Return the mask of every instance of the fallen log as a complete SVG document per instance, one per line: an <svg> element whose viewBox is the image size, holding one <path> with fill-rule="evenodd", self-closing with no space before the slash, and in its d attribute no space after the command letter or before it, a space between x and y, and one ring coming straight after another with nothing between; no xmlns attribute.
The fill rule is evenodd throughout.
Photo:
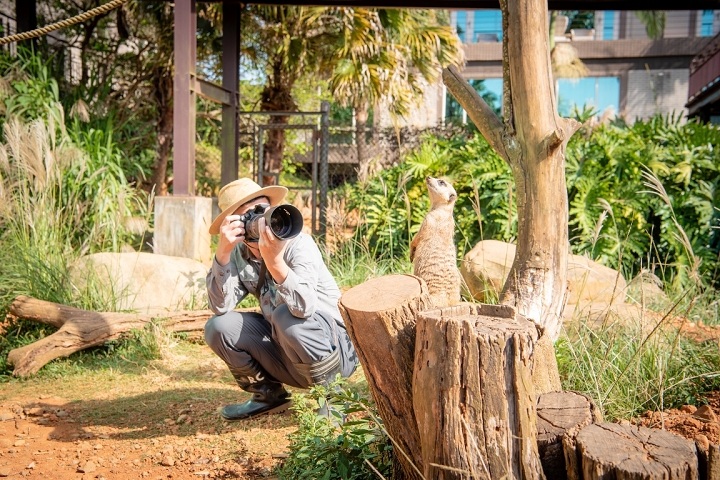
<svg viewBox="0 0 720 480"><path fill-rule="evenodd" d="M381 417L394 445L394 479L422 479L422 459L418 429L413 410L412 378L415 349L415 325L417 313L431 307L427 286L420 278L410 275L390 275L370 280L345 292L339 302L340 310L362 365L367 381Z"/></svg>
<svg viewBox="0 0 720 480"><path fill-rule="evenodd" d="M538 419L537 424L538 434L537 439L539 455L546 478L551 479L563 480L567 479L567 471L562 442L563 436L572 429L579 431L582 427L602 421L600 412L591 399L585 395L570 391L542 393L538 398L536 411Z"/></svg>
<svg viewBox="0 0 720 480"><path fill-rule="evenodd" d="M693 479L698 478L698 460L694 442L669 432L631 425L622 425L611 423L601 423L587 426L581 429L573 441L568 441L568 435L564 439L565 455L568 460L568 479L597 480L609 478L643 480L654 480ZM577 468L572 472L571 467Z"/></svg>
<svg viewBox="0 0 720 480"><path fill-rule="evenodd" d="M93 312L19 295L10 306L10 315L57 327L57 331L31 344L9 351L8 362L14 366L13 376L24 377L35 373L53 359L66 357L78 351L103 344L108 341L119 338L122 334L133 329L140 329L153 321L173 332L182 332L202 330L206 322L213 314L210 310L169 312L161 315L146 315L127 313L105 312Z"/></svg>
<svg viewBox="0 0 720 480"><path fill-rule="evenodd" d="M502 305L462 304L420 313L418 317L413 392L414 409L420 432L425 479L461 479L470 478L493 479L508 478L532 480L544 478L536 441L536 399L531 378L531 356L539 335L535 324L516 313L513 307Z"/></svg>

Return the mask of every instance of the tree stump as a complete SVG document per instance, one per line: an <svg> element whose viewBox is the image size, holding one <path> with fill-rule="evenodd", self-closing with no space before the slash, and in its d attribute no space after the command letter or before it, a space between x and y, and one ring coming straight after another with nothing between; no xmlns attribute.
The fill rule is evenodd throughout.
<svg viewBox="0 0 720 480"><path fill-rule="evenodd" d="M417 312L430 308L428 289L424 281L412 275L391 275L370 280L345 292L338 303L352 341L358 354L371 391L386 429L394 444L396 465L394 478L421 479L422 463L419 435L412 404L412 377L415 349L415 325Z"/></svg>
<svg viewBox="0 0 720 480"><path fill-rule="evenodd" d="M539 396L537 403L537 428L538 432L537 441L540 458L545 476L549 479L565 480L567 477L565 460L562 441L564 435L572 429L579 429L593 423L602 422L599 410L589 397L579 393L568 391L546 393Z"/></svg>
<svg viewBox="0 0 720 480"><path fill-rule="evenodd" d="M587 426L580 430L573 442L564 441L565 455L568 460L568 478L588 480L612 479L625 480L657 480L694 479L698 478L698 461L694 442L669 432L631 425L622 425L611 423L601 423ZM571 465L577 465L578 469L574 471L570 470Z"/></svg>
<svg viewBox="0 0 720 480"><path fill-rule="evenodd" d="M123 313L103 313L88 311L19 295L10 306L10 315L35 321L59 328L56 332L33 343L10 351L8 355L8 362L14 366L13 375L23 377L33 374L53 359L66 357L78 351L95 346L101 345L110 340L117 339L125 332L143 327L153 320L154 316ZM206 322L214 313L208 310L190 311L168 312L164 320L157 322L172 331L179 332L202 330Z"/></svg>
<svg viewBox="0 0 720 480"><path fill-rule="evenodd" d="M536 441L536 401L530 372L533 347L538 338L537 327L530 321L516 314L514 307L499 305L460 304L456 306L423 312L418 316L413 393L414 407L420 432L425 479L440 479L482 478L491 479L538 479L543 477Z"/></svg>

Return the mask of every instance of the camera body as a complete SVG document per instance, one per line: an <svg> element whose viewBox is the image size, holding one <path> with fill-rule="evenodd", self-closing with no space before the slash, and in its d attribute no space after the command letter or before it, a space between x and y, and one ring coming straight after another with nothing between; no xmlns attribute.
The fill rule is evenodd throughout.
<svg viewBox="0 0 720 480"><path fill-rule="evenodd" d="M288 204L283 204L273 207L268 204L258 204L252 209L242 215L239 220L244 223L245 233L245 241L250 242L258 242L260 237L259 224L258 219L265 218L266 224L277 238L284 239L290 239L295 237L302 231L303 223L302 213L295 206Z"/></svg>

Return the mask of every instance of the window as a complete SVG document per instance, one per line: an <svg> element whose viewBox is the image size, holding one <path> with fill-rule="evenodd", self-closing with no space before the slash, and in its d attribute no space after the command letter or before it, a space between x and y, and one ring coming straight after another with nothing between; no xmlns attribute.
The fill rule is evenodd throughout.
<svg viewBox="0 0 720 480"><path fill-rule="evenodd" d="M464 44L466 41L466 36L465 34L467 22L467 12L463 11L458 11L456 17L456 30L460 39Z"/></svg>
<svg viewBox="0 0 720 480"><path fill-rule="evenodd" d="M703 10L701 18L701 27L700 36L713 36L713 24L714 10Z"/></svg>
<svg viewBox="0 0 720 480"><path fill-rule="evenodd" d="M473 37L469 40L470 42L485 41L494 41L491 39L495 38L495 41L502 41L502 15L500 10L476 10L474 13Z"/></svg>
<svg viewBox="0 0 720 480"><path fill-rule="evenodd" d="M615 15L615 11L604 11L603 31L602 40L611 40L615 39L614 33Z"/></svg>
<svg viewBox="0 0 720 480"><path fill-rule="evenodd" d="M620 90L618 77L588 77L577 80L558 79L558 111L561 116L566 117L571 115L574 107L581 112L585 108L594 108L598 115L602 115L606 110L611 109L617 115L619 111Z"/></svg>

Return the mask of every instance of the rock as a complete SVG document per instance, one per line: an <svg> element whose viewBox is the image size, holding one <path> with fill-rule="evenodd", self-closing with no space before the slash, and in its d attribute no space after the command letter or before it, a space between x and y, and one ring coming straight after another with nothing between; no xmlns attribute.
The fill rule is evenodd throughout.
<svg viewBox="0 0 720 480"><path fill-rule="evenodd" d="M190 416L186 414L183 414L179 415L176 421L176 423L180 424L181 423L190 423L191 421Z"/></svg>
<svg viewBox="0 0 720 480"><path fill-rule="evenodd" d="M81 473L91 473L95 471L96 470L96 466L92 461L88 461L82 466L78 467L78 472Z"/></svg>
<svg viewBox="0 0 720 480"><path fill-rule="evenodd" d="M661 307L667 306L670 302L669 298L663 289L662 280L651 272L644 270L634 278L627 284L627 300L632 303L636 303L644 307L648 306Z"/></svg>
<svg viewBox="0 0 720 480"><path fill-rule="evenodd" d="M28 469L35 469L35 463L34 461L29 464L29 465L24 468Z"/></svg>
<svg viewBox="0 0 720 480"><path fill-rule="evenodd" d="M713 422L717 420L717 418L711 407L708 405L703 405L696 410L693 414L693 417L703 420L711 421Z"/></svg>
<svg viewBox="0 0 720 480"><path fill-rule="evenodd" d="M0 467L0 477L9 477L11 474L11 470L8 468L4 467Z"/></svg>
<svg viewBox="0 0 720 480"><path fill-rule="evenodd" d="M71 268L71 279L81 290L94 271L100 284L104 284L119 298L117 307L126 310L134 310L139 313L158 314L166 312L187 309L196 301L202 303L206 291L205 280L208 268L204 265L191 259L146 253L112 253L104 252L83 257Z"/></svg>
<svg viewBox="0 0 720 480"><path fill-rule="evenodd" d="M1 439L0 440L0 448L9 448L12 444L11 440L3 438Z"/></svg>
<svg viewBox="0 0 720 480"><path fill-rule="evenodd" d="M166 466L172 466L175 464L175 460L170 456L166 456L162 458L161 465Z"/></svg>
<svg viewBox="0 0 720 480"><path fill-rule="evenodd" d="M692 414L696 412L697 409L698 408L692 405L684 405L679 408L680 412L687 414Z"/></svg>
<svg viewBox="0 0 720 480"><path fill-rule="evenodd" d="M0 412L0 421L8 421L14 419L14 415L12 413L6 412Z"/></svg>
<svg viewBox="0 0 720 480"><path fill-rule="evenodd" d="M495 240L486 240L478 243L471 251L466 254L461 265L461 273L473 297L480 301L487 301L496 298L500 293L513 263L516 249L515 245ZM567 303L583 305L594 303L614 304L623 302L627 285L625 279L615 270L578 255L570 255L568 261L568 271L569 295Z"/></svg>
<svg viewBox="0 0 720 480"><path fill-rule="evenodd" d="M24 446L26 443L26 441L21 439L22 440L17 440L14 442L14 446L16 447L20 446Z"/></svg>

